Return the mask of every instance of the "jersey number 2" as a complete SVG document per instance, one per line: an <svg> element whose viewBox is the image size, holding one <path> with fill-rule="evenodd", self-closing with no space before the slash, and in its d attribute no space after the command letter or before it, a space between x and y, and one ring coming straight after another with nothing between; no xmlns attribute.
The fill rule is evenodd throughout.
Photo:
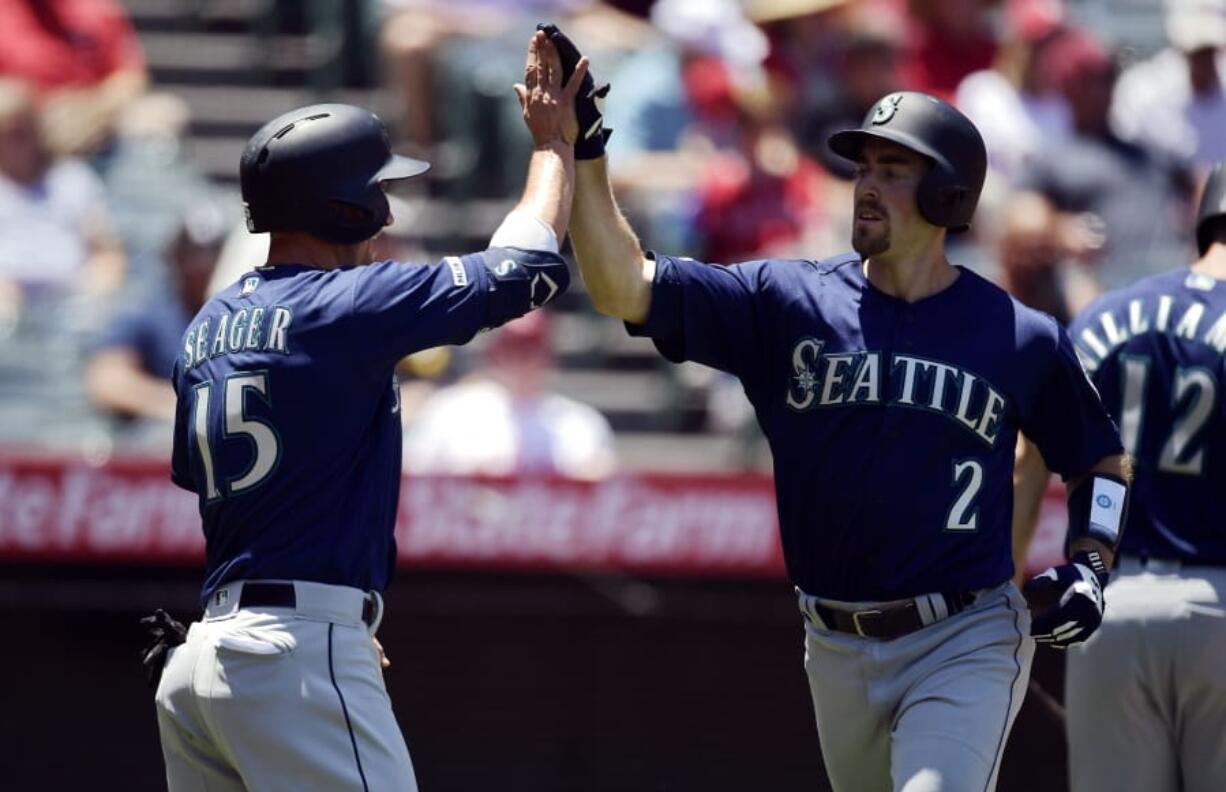
<svg viewBox="0 0 1226 792"><path fill-rule="evenodd" d="M954 462L953 467L953 478L955 486L965 482L950 509L945 529L949 531L972 532L977 530L978 509L975 502L983 482L983 467L981 462L973 459L967 459Z"/></svg>
<svg viewBox="0 0 1226 792"><path fill-rule="evenodd" d="M246 415L246 399L249 391L255 391L257 396L267 402L269 397L267 372L239 372L224 379L222 412L224 417L221 434L222 441L239 436L246 437L253 446L253 460L246 471L225 481L226 493L220 491L210 436L209 416L214 389L212 380L202 383L194 387L193 429L206 480L206 497L210 500L227 495L233 495L257 486L273 471L279 458L280 445L276 432L268 422Z"/></svg>

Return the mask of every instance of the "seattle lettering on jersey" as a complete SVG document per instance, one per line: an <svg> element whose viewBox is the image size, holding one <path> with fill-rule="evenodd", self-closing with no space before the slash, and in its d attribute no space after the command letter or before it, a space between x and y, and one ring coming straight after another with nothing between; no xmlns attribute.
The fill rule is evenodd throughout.
<svg viewBox="0 0 1226 792"><path fill-rule="evenodd" d="M1213 318L1211 324L1205 317L1205 303L1191 302L1179 316L1171 316L1175 298L1167 293L1134 298L1128 302L1125 316L1110 310L1101 311L1077 336L1076 350L1087 373L1093 373L1112 352L1133 337L1149 332L1164 333L1191 341L1197 341L1215 349L1218 353L1226 353L1226 310ZM1195 289L1196 273L1188 277L1186 285Z"/></svg>
<svg viewBox="0 0 1226 792"><path fill-rule="evenodd" d="M293 317L291 309L284 306L273 306L270 310L263 307L243 308L221 313L213 324L213 318L205 318L190 327L184 338L185 370L191 369L208 359L227 354L248 351L262 351L289 354L287 336Z"/></svg>
<svg viewBox="0 0 1226 792"><path fill-rule="evenodd" d="M884 404L932 411L947 417L974 434L991 448L995 444L1007 402L1003 395L981 377L954 365L913 355L895 353L887 357L878 350L823 354L824 341L806 337L794 345L791 357L793 372L786 396L787 406L800 412L837 405Z"/></svg>

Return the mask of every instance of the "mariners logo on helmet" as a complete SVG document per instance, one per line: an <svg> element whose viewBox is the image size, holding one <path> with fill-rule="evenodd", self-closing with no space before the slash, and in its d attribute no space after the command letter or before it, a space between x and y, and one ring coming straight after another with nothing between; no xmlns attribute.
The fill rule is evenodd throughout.
<svg viewBox="0 0 1226 792"><path fill-rule="evenodd" d="M886 96L880 100L876 107L870 122L875 125L879 125L887 123L894 117L898 110L898 107L904 97L903 93L894 93Z"/></svg>

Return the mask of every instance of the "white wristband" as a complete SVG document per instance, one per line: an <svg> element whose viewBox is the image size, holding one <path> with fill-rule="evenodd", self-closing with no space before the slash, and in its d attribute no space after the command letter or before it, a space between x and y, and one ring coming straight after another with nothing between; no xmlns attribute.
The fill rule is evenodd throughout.
<svg viewBox="0 0 1226 792"><path fill-rule="evenodd" d="M559 252L559 245L557 237L553 229L534 214L523 210L512 210L491 237L489 247L509 247L537 251L547 251L555 254Z"/></svg>
<svg viewBox="0 0 1226 792"><path fill-rule="evenodd" d="M1089 525L1092 531L1096 531L1102 537L1110 537L1110 543L1117 542L1122 525L1124 504L1127 491L1125 486L1117 481L1095 475L1093 481L1092 498L1089 519Z"/></svg>

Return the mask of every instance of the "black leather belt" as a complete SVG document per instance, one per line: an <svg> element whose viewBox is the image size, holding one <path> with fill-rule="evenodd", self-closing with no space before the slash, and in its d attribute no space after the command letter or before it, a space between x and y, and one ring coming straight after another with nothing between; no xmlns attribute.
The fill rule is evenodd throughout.
<svg viewBox="0 0 1226 792"><path fill-rule="evenodd" d="M273 607L296 608L296 597L294 585L287 583L250 582L243 584L239 605L240 608L256 607ZM368 627L373 624L377 611L377 605L373 596L367 596L363 602L361 619Z"/></svg>
<svg viewBox="0 0 1226 792"><path fill-rule="evenodd" d="M881 608L853 611L842 610L828 607L816 601L811 602L813 609L828 629L876 639L891 640L916 631L926 626L915 599ZM977 596L974 592L941 593L948 611L947 617L960 612L974 602Z"/></svg>

